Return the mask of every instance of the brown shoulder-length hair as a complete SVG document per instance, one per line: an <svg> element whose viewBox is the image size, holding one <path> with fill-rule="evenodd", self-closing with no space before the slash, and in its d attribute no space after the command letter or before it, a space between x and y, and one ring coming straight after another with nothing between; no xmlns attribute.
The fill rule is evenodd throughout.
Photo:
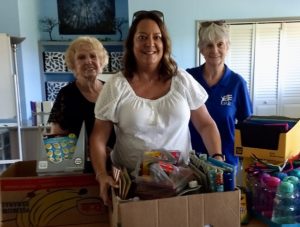
<svg viewBox="0 0 300 227"><path fill-rule="evenodd" d="M131 26L129 30L127 38L125 42L125 49L123 61L124 61L124 65L123 72L125 77L129 79L133 78L133 73L136 72L137 65L133 50L134 42L134 36L136 32L139 22L145 19L150 19L156 22L161 32L164 51L159 67L159 72L162 80L166 81L177 74L178 67L176 62L171 56L171 41L169 36L165 25L163 21L156 13L150 11L146 11L140 14L139 14L134 18Z"/></svg>

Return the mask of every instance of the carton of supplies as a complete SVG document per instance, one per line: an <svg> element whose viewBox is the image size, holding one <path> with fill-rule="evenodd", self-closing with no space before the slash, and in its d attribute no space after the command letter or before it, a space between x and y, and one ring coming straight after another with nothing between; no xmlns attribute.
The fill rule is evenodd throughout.
<svg viewBox="0 0 300 227"><path fill-rule="evenodd" d="M123 167L112 167L112 175L115 180L119 182L119 188L113 189L112 194L113 206L110 213L111 217L111 227L167 227L182 226L186 227L203 226L225 226L236 227L240 226L240 190L234 188L232 183L223 178L223 172L234 174L234 167L210 158L203 159L197 156L192 151L190 154L191 159L189 164L180 162L180 152L174 151L155 150L155 151L146 151L140 163L134 171L130 173Z"/></svg>
<svg viewBox="0 0 300 227"><path fill-rule="evenodd" d="M300 151L300 124L299 119L275 116L252 116L252 117L236 127L235 132L235 155L248 158L254 155L259 158L272 161L283 162L287 159L298 154Z"/></svg>

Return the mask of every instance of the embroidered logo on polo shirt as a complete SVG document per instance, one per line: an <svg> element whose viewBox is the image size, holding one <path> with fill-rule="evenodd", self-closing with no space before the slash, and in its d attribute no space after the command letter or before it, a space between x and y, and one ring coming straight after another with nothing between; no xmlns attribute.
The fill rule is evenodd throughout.
<svg viewBox="0 0 300 227"><path fill-rule="evenodd" d="M225 105L230 106L232 102L232 95L231 94L227 94L227 95L221 97L221 105Z"/></svg>

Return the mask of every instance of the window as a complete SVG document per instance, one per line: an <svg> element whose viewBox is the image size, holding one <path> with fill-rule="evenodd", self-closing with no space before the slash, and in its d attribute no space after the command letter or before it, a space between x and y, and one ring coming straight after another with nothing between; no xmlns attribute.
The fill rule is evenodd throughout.
<svg viewBox="0 0 300 227"><path fill-rule="evenodd" d="M233 70L242 75L247 82L253 105L254 115L279 115L293 117L300 117L300 21L295 21L249 22L233 22L227 21L230 25L230 31L231 43L229 53L226 60L226 64ZM200 64L204 62L203 56L198 56ZM197 30L200 23L197 23Z"/></svg>

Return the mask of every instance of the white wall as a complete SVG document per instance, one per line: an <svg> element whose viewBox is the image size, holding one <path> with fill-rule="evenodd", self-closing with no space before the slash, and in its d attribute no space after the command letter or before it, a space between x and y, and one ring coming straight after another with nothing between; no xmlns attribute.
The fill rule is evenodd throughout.
<svg viewBox="0 0 300 227"><path fill-rule="evenodd" d="M167 26L172 40L173 48L173 54L179 65L184 68L191 67L196 65L196 20L238 19L257 18L291 17L300 17L300 0L225 0L209 0L211 1L203 0L163 0L165 1L157 0L128 0L129 12L129 18L131 22L131 16L135 11L143 9L149 10L154 9L160 10L164 13Z"/></svg>
<svg viewBox="0 0 300 227"><path fill-rule="evenodd" d="M39 31L37 25L37 15L38 11L37 8L39 0L0 0L0 33L6 33L12 36L16 36L27 37L18 48L18 66L20 88L20 92L22 97L21 104L23 116L22 115L23 120L27 120L31 115L29 104L30 100L41 100L41 91L39 65L37 43L38 38L39 40Z"/></svg>
<svg viewBox="0 0 300 227"><path fill-rule="evenodd" d="M39 31L38 26L38 15L37 17L38 9L38 4L40 0L19 0L19 6L20 28L20 36L27 38L22 42L21 46L22 56L22 68L21 72L23 76L21 81L22 85L22 92L24 96L22 99L22 111L24 122L31 117L30 101L41 100L42 96L40 74L38 50Z"/></svg>
<svg viewBox="0 0 300 227"><path fill-rule="evenodd" d="M18 1L16 0L8 0L10 1L4 0L0 0L0 33L6 33L13 36L18 36L20 32L19 18L18 9Z"/></svg>

